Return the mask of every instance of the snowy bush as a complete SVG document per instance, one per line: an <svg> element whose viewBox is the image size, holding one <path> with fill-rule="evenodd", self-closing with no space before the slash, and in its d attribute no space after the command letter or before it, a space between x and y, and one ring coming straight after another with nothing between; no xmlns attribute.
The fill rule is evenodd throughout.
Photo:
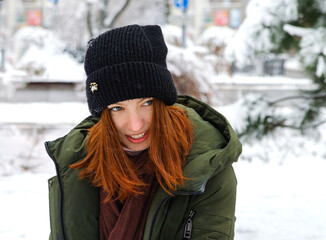
<svg viewBox="0 0 326 240"><path fill-rule="evenodd" d="M236 31L228 27L222 27L214 26L216 27L211 27L204 30L202 34L198 37L197 44L202 46L206 46L209 50L211 52L219 56L223 56L224 49L230 40L234 35Z"/></svg>
<svg viewBox="0 0 326 240"><path fill-rule="evenodd" d="M238 31L228 44L225 53L227 60L231 62L235 62L238 66L243 67L252 64L256 55L260 53L266 53L273 52L279 49L279 46L285 37L286 33L282 30L282 26L284 23L294 21L298 19L298 10L297 12L298 5L297 0L269 0L265 1L255 0L251 0L248 5L246 13L247 17L241 25Z"/></svg>
<svg viewBox="0 0 326 240"><path fill-rule="evenodd" d="M198 45L206 47L209 51L209 53L204 55L203 57L205 61L213 65L215 70L218 74L221 73L226 73L231 75L231 64L226 60L224 56L224 52L225 48L230 40L235 35L235 30L227 27L219 27L211 27L205 30L200 36L197 41Z"/></svg>
<svg viewBox="0 0 326 240"><path fill-rule="evenodd" d="M19 131L17 127L13 126L8 126L10 127L0 128L0 148L1 152L6 154L1 154L0 159L0 175L10 175L19 173L27 171L31 171L36 168L39 163L38 159L33 156L33 152L39 142L39 134L37 133L37 129L32 129L29 132ZM19 146L19 148L16 147Z"/></svg>
<svg viewBox="0 0 326 240"><path fill-rule="evenodd" d="M211 65L197 55L196 52L199 49L193 48L191 50L169 45L169 53L167 59L168 67L174 79L175 84L179 94L186 94L191 95L206 102L213 104L216 99L214 98L215 88L212 82L212 78L215 74L214 70Z"/></svg>
<svg viewBox="0 0 326 240"><path fill-rule="evenodd" d="M173 25L167 24L162 26L161 26L165 42L170 45L181 47L182 45L182 29L179 27ZM187 37L186 42L187 48L195 46L192 40L188 38Z"/></svg>
<svg viewBox="0 0 326 240"><path fill-rule="evenodd" d="M216 28L209 30L204 34L197 44L193 43L190 39L187 39L187 48L181 48L182 38L181 29L177 27L169 25L167 25L162 28L165 40L169 50L167 58L168 67L172 74L179 94L188 94L198 98L210 104L217 104L216 89L216 85L213 81L213 77L217 74L221 73L228 72L229 68L221 56L217 55L215 51L219 48L222 49L228 37L223 35L228 29ZM227 33L231 36L231 30Z"/></svg>
<svg viewBox="0 0 326 240"><path fill-rule="evenodd" d="M305 122L306 113L311 107L310 102L306 100L309 96L306 97L301 95L285 97L271 100L261 95L257 95L248 94L241 99L238 103L241 114L239 114L244 124L237 128L239 136L246 140L255 139L262 139L267 135L273 135L275 131L284 131L284 129L289 129L297 131L301 134L304 135L308 134L319 135L318 127L322 127L325 122L323 118L325 117L324 111L311 122ZM311 98L310 101L314 101ZM316 130L315 132L310 130Z"/></svg>
<svg viewBox="0 0 326 240"><path fill-rule="evenodd" d="M323 147L326 143L326 131L325 124L326 110L322 111L319 117L313 125L313 123L306 127L302 132L298 130L304 119L306 108L309 108L306 101L290 98L285 101L284 99L275 99L272 101L259 94L248 94L237 102L231 105L220 107L221 112L225 114L238 134L243 145L243 149L242 160L255 161L273 162L281 165L286 159L305 158L309 158L313 156L320 159L326 159L326 149ZM298 111L294 106L300 107L303 111Z"/></svg>
<svg viewBox="0 0 326 240"><path fill-rule="evenodd" d="M299 57L306 68L311 68L316 69L315 74L318 77L326 76L326 41L325 43L326 35L326 28L321 27L316 29L300 27L293 26L288 24L284 25L284 30L290 34L294 36L299 36L301 39L300 44Z"/></svg>
<svg viewBox="0 0 326 240"><path fill-rule="evenodd" d="M82 81L84 78L84 73L82 65L68 53L65 50L66 44L56 37L52 31L39 27L25 27L18 30L13 36L11 45L9 49L9 55L12 60L12 64L15 69L21 70L27 73L29 78L37 78L41 80L53 80L58 81L65 80Z"/></svg>
<svg viewBox="0 0 326 240"><path fill-rule="evenodd" d="M326 35L325 8L325 1L315 0L314 1L282 0L269 0L265 1L251 0L248 5L247 10L247 16L240 28L227 46L225 52L227 60L241 67L249 65L253 63L255 58L261 54L278 53L298 52L300 58L304 68L308 71L313 73L317 78L315 80L323 85L323 79L317 79L326 76L326 46L325 41Z"/></svg>

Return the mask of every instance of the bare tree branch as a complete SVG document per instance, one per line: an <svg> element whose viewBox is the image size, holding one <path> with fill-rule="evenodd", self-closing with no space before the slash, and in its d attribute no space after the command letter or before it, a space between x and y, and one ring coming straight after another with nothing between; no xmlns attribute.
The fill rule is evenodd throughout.
<svg viewBox="0 0 326 240"><path fill-rule="evenodd" d="M99 22L101 29L104 29L105 27L105 20L108 16L109 15L108 10L108 5L109 1L107 0L102 0L102 1L99 12Z"/></svg>
<svg viewBox="0 0 326 240"><path fill-rule="evenodd" d="M284 121L275 122L269 123L267 124L269 129L275 129L277 127L288 128L298 130L304 130L318 127L319 126L326 123L326 120L323 120L323 121L313 124L308 125L304 125L300 127L292 125L285 124Z"/></svg>
<svg viewBox="0 0 326 240"><path fill-rule="evenodd" d="M269 102L270 107L271 106L280 102L294 99L319 99L326 98L326 94L324 93L320 93L322 94L310 95L311 96L306 95L302 95L290 96L278 99L274 101Z"/></svg>
<svg viewBox="0 0 326 240"><path fill-rule="evenodd" d="M91 3L88 3L87 16L87 26L90 36L91 37L104 31L105 29L113 27L115 23L129 4L131 0L126 0L119 10L116 13L111 19L109 23L106 22L108 18L111 13L109 10L109 6L110 0L100 0L100 7L99 5L95 5ZM94 6L97 7L95 11L97 12L95 14L94 10Z"/></svg>
<svg viewBox="0 0 326 240"><path fill-rule="evenodd" d="M89 3L87 3L87 14L86 19L87 23L87 27L90 37L90 38L94 36L94 34L92 24L91 15L92 17L91 10L91 4Z"/></svg>
<svg viewBox="0 0 326 240"><path fill-rule="evenodd" d="M111 23L105 24L105 27L110 28L112 28L117 20L121 15L126 8L130 2L130 0L126 0L124 4L116 14L115 14L110 22Z"/></svg>
<svg viewBox="0 0 326 240"><path fill-rule="evenodd" d="M326 120L324 120L320 122L309 126L309 128L315 128L321 125L326 123Z"/></svg>

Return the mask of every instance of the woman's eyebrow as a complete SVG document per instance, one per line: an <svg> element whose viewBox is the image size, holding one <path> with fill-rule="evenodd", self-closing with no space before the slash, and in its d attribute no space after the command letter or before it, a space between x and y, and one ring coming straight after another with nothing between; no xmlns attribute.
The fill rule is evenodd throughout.
<svg viewBox="0 0 326 240"><path fill-rule="evenodd" d="M141 101L146 101L154 99L155 98L149 97L147 98L142 98Z"/></svg>
<svg viewBox="0 0 326 240"><path fill-rule="evenodd" d="M147 97L149 98L139 98L137 102L139 103L149 101L147 100L151 100L154 98L151 97Z"/></svg>
<svg viewBox="0 0 326 240"><path fill-rule="evenodd" d="M107 107L113 106L111 107L118 106L124 106L124 104L120 102L116 102L118 103L111 104Z"/></svg>

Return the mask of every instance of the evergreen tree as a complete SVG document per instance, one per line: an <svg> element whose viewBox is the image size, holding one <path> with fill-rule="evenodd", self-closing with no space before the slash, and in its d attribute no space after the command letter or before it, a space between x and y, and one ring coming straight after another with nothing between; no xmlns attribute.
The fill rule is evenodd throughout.
<svg viewBox="0 0 326 240"><path fill-rule="evenodd" d="M265 99L260 99L260 101L265 101L266 105L262 110L260 114L253 116L248 116L248 127L244 130L242 134L250 134L261 128L260 135L268 133L279 127L288 127L304 131L325 123L325 119L320 119L320 111L326 107L326 0L251 0L248 5L247 12L247 17L237 33L233 41L229 45L226 50L226 56L228 60L234 62L239 66L244 66L251 63L258 55L272 53L279 54L283 53L296 52L304 70L310 74L316 87L311 91L303 91L297 96L288 97L271 102ZM272 110L279 102L297 98L302 99L306 102L297 108L297 112L300 116L300 121L293 122L288 125L286 117L278 115ZM249 103L253 106L257 103L257 99ZM267 112L271 113L266 115Z"/></svg>

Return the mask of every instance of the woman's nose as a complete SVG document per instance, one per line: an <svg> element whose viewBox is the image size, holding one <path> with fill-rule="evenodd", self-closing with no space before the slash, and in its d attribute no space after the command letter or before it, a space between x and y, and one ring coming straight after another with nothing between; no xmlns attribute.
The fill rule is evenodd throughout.
<svg viewBox="0 0 326 240"><path fill-rule="evenodd" d="M130 114L128 121L129 121L128 126L131 131L136 132L142 129L143 125L144 124L143 119L139 113L138 112L134 112Z"/></svg>

